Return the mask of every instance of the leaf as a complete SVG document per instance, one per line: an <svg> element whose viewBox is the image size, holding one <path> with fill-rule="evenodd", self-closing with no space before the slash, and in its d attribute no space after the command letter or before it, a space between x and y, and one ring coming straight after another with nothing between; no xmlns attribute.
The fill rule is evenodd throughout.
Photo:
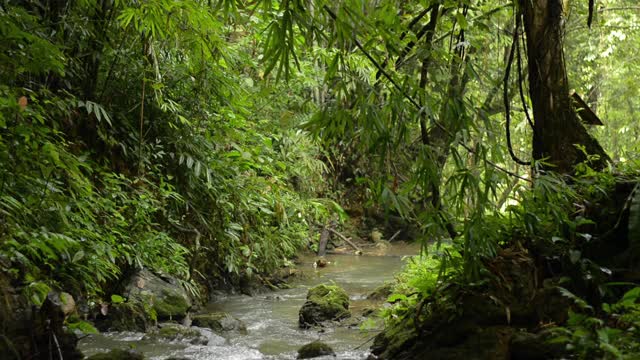
<svg viewBox="0 0 640 360"><path fill-rule="evenodd" d="M112 294L111 297L111 303L113 304L117 304L124 303L125 301L125 299L121 296L116 294Z"/></svg>
<svg viewBox="0 0 640 360"><path fill-rule="evenodd" d="M80 320L80 321L69 323L67 325L70 330L78 331L85 334L98 334L99 332L91 323L84 321Z"/></svg>
<svg viewBox="0 0 640 360"><path fill-rule="evenodd" d="M51 289L48 285L40 281L36 281L28 285L26 289L29 299L32 303L38 307L42 305L47 296Z"/></svg>
<svg viewBox="0 0 640 360"><path fill-rule="evenodd" d="M389 296L387 300L388 303L394 303L400 301L407 301L408 299L406 295L402 294L393 294Z"/></svg>
<svg viewBox="0 0 640 360"><path fill-rule="evenodd" d="M626 292L620 302L624 303L633 304L640 298L640 287L636 287Z"/></svg>
<svg viewBox="0 0 640 360"><path fill-rule="evenodd" d="M201 162L196 160L194 169L195 173L195 176L198 177L200 176L201 170Z"/></svg>
<svg viewBox="0 0 640 360"><path fill-rule="evenodd" d="M569 253L570 260L572 264L574 264L578 262L580 260L581 256L581 252L577 250L570 250Z"/></svg>
<svg viewBox="0 0 640 360"><path fill-rule="evenodd" d="M462 13L458 12L457 14L456 12L456 20L459 25L461 29L465 30L468 28L468 24L466 19L464 15Z"/></svg>
<svg viewBox="0 0 640 360"><path fill-rule="evenodd" d="M78 250L73 257L72 262L75 263L79 262L83 257L84 259L85 252L81 250Z"/></svg>

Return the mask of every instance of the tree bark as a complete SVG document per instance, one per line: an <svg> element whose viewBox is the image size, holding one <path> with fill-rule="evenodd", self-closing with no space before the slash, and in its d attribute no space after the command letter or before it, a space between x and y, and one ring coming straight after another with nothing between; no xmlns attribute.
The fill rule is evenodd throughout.
<svg viewBox="0 0 640 360"><path fill-rule="evenodd" d="M533 159L542 160L551 165L548 169L562 174L572 174L575 165L587 159L586 155L574 145L579 144L583 146L588 154L599 155L599 159L591 162L590 166L596 169L602 169L610 159L596 140L590 135L579 121L572 107L569 95L569 87L564 60L563 45L564 23L563 0L520 0L527 42L530 92L534 116Z"/></svg>

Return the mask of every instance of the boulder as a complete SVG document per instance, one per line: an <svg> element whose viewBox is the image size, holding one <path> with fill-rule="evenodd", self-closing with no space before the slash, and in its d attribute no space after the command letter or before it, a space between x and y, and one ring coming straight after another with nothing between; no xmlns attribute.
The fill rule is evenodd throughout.
<svg viewBox="0 0 640 360"><path fill-rule="evenodd" d="M328 345L322 342L318 341L313 342L305 345L301 347L298 351L297 359L306 359L318 357L323 356L331 355L335 356L336 355L332 348Z"/></svg>
<svg viewBox="0 0 640 360"><path fill-rule="evenodd" d="M393 290L393 284L389 282L382 285L373 290L370 294L367 295L367 299L370 300L374 300L385 301L392 294Z"/></svg>
<svg viewBox="0 0 640 360"><path fill-rule="evenodd" d="M114 349L108 352L104 353L95 354L87 358L86 360L142 360L145 358L142 354L129 350Z"/></svg>
<svg viewBox="0 0 640 360"><path fill-rule="evenodd" d="M158 320L181 320L186 316L192 305L191 299L176 279L171 277L161 277L146 269L137 271L124 281L121 294L127 300L119 303L101 304L100 314L96 319L96 326L101 331L135 331L144 332L153 327Z"/></svg>
<svg viewBox="0 0 640 360"><path fill-rule="evenodd" d="M165 323L163 324L159 324L159 328L145 335L144 340L158 340L171 341L186 342L195 345L207 345L210 340L199 331L197 329L177 324L169 323Z"/></svg>
<svg viewBox="0 0 640 360"><path fill-rule="evenodd" d="M202 314L192 316L192 325L210 329L216 333L220 334L225 333L238 333L244 335L248 334L247 333L246 325L240 320L227 313L221 312L214 313Z"/></svg>
<svg viewBox="0 0 640 360"><path fill-rule="evenodd" d="M5 318L0 320L0 324L4 325L3 333L0 337L0 359L48 359L50 354L55 353L68 360L82 359L82 355L77 349L78 338L74 333L67 329L64 322L66 317L75 306L71 307L72 297L66 293L51 290L47 295L39 309L35 307L22 296L13 297L18 300L12 305L13 311ZM10 293L14 289L8 289ZM53 338L56 342L52 343Z"/></svg>
<svg viewBox="0 0 640 360"><path fill-rule="evenodd" d="M510 345L511 358L515 360L536 360L553 359L568 358L570 355L567 350L564 343L548 341L554 337L552 332L543 330L541 333L536 334L525 332L518 332L511 338Z"/></svg>
<svg viewBox="0 0 640 360"><path fill-rule="evenodd" d="M148 305L141 302L132 301L106 306L103 310L105 315L100 314L96 320L96 327L101 331L130 331L145 332L155 325L155 321L148 310Z"/></svg>
<svg viewBox="0 0 640 360"><path fill-rule="evenodd" d="M319 325L323 322L327 321L340 320L347 318L351 316L349 309L349 297L343 289L335 285L331 285L321 284L309 290L306 301L299 312L299 326L302 328L307 328L314 325Z"/></svg>
<svg viewBox="0 0 640 360"><path fill-rule="evenodd" d="M122 295L128 299L128 302L137 302L150 305L155 311L158 320L175 319L181 319L185 317L192 303L190 298L177 279L167 276L161 277L146 269L142 269L133 274L125 283L124 291Z"/></svg>

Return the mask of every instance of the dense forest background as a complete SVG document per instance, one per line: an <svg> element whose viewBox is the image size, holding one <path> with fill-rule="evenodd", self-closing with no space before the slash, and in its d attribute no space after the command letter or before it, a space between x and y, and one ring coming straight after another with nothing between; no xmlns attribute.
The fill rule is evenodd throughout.
<svg viewBox="0 0 640 360"><path fill-rule="evenodd" d="M427 0L413 3L392 1L222 1L160 0L4 1L0 3L0 291L5 299L0 306L1 319L8 319L18 295L39 306L53 288L66 291L85 302L108 302L120 278L140 267L177 277L192 296L206 300L209 290L236 286L246 278L264 276L290 263L296 253L317 243L321 228L331 221L343 222L349 218L401 219L413 241L446 242L452 249L441 253L439 274L470 285L487 278L487 261L515 243L543 254L560 251L586 275L597 261L583 262L584 242L607 230L581 227L589 221L587 200L614 193L616 184L637 179L640 94L639 86L640 9L634 0L514 1ZM632 210L629 231L637 237L640 225L633 222L638 198L632 184L618 204ZM418 307L436 285L431 275L421 295L405 301ZM583 112L595 115L604 125L582 124ZM637 265L625 267L626 283L640 280L630 275ZM633 264L640 252L631 251L624 264ZM638 251L638 239L627 238L629 247ZM573 103L568 90L573 90L583 103Z"/></svg>

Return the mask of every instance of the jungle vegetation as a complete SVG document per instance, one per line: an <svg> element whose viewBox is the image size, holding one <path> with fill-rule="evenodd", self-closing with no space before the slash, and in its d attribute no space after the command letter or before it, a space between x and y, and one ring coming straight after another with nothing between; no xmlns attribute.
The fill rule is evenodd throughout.
<svg viewBox="0 0 640 360"><path fill-rule="evenodd" d="M141 266L178 277L193 295L205 299L209 290L236 284L243 277L262 276L290 263L296 253L317 241L321 226L371 207L398 217L420 229L416 241L448 243L446 251L434 250L439 266L416 263L408 275L416 286L402 307L415 307L446 278L471 285L487 279L487 261L515 243L531 250L558 247L590 277L596 262L582 256L582 243L595 235L580 228L588 221L582 199L605 199L620 181L638 181L640 122L637 49L640 44L640 9L634 0L502 0L342 1L306 0L258 1L136 0L26 1L1 0L0 11L0 286L15 288L37 306L51 289L61 289L88 301L107 301L120 277ZM629 214L630 263L639 258L640 201L635 184L622 202ZM604 301L609 312L631 312L638 331L638 293ZM627 342L598 350L616 354L638 349ZM598 332L589 343L575 345L585 353L605 342ZM567 342L574 335L578 325L567 327ZM11 312L11 303L2 302L3 312ZM604 323L584 331L605 329Z"/></svg>

